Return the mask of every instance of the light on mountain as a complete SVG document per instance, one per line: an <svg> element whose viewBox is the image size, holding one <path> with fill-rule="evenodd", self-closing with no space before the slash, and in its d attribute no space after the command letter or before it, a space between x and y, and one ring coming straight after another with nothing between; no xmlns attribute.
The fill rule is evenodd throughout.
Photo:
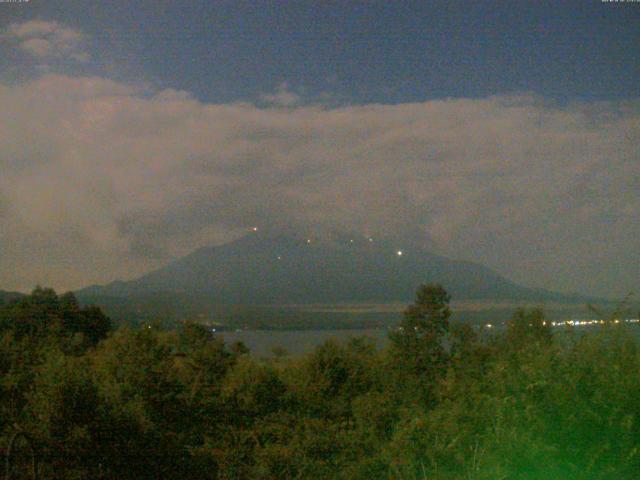
<svg viewBox="0 0 640 480"><path fill-rule="evenodd" d="M402 256L403 255L403 251L399 250L396 252L398 256Z"/></svg>
<svg viewBox="0 0 640 480"><path fill-rule="evenodd" d="M258 227L252 227L252 228L251 230L255 232L259 231L258 230Z"/></svg>

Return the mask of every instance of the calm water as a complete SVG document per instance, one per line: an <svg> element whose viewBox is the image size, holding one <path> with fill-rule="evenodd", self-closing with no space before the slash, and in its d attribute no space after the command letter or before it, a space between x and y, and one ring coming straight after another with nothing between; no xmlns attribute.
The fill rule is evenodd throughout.
<svg viewBox="0 0 640 480"><path fill-rule="evenodd" d="M273 356L273 348L282 347L291 355L300 355L310 352L317 346L329 339L335 339L342 342L355 337L367 337L373 341L378 348L384 346L388 340L388 329L374 329L326 330L290 330L284 331L262 330L246 330L220 333L226 343L241 341L250 349L252 354L261 357ZM574 332L579 335L600 331L598 326L584 326L575 328ZM635 323L626 330L640 340L640 324ZM562 327L556 327L553 332L562 335L566 330ZM485 334L490 334L489 330L484 329ZM492 329L500 332L500 327Z"/></svg>

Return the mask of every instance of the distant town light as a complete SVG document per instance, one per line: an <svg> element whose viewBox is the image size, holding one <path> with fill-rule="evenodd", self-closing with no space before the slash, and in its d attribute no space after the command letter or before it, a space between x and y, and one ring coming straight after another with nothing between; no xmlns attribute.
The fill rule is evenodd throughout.
<svg viewBox="0 0 640 480"><path fill-rule="evenodd" d="M256 226L252 227L252 231L256 232L258 231L258 227L254 227Z"/></svg>
<svg viewBox="0 0 640 480"><path fill-rule="evenodd" d="M369 242L373 242L373 238L371 237L369 237L368 240Z"/></svg>
<svg viewBox="0 0 640 480"><path fill-rule="evenodd" d="M401 250L399 250L396 252L398 256L402 256L403 255L403 251Z"/></svg>
<svg viewBox="0 0 640 480"><path fill-rule="evenodd" d="M311 239L307 239L306 242L308 244L312 243L311 242Z"/></svg>
<svg viewBox="0 0 640 480"><path fill-rule="evenodd" d="M350 243L353 243L355 241L352 239L350 239Z"/></svg>
<svg viewBox="0 0 640 480"><path fill-rule="evenodd" d="M283 258L281 256L277 256L277 259L280 260Z"/></svg>

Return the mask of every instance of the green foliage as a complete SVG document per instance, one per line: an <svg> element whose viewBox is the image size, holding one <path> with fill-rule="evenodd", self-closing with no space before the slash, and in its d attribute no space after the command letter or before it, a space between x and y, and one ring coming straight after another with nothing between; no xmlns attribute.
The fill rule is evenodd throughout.
<svg viewBox="0 0 640 480"><path fill-rule="evenodd" d="M314 352L306 357L291 375L291 380L299 404L304 411L315 416L324 416L334 418L343 418L350 415L352 400L365 392L370 391L374 383L375 370L372 368L375 356L375 350L372 345L361 339L355 339L346 344L341 344L336 341L330 340L316 348Z"/></svg>
<svg viewBox="0 0 640 480"><path fill-rule="evenodd" d="M105 316L99 308L92 306L81 308L72 292L57 296L53 289L37 287L32 294L16 300L0 307L0 331L11 332L17 340L27 337L30 341L41 340L51 337L56 338L62 348L79 353L84 352L87 348L95 346L100 340L106 338L111 328L111 320Z"/></svg>
<svg viewBox="0 0 640 480"><path fill-rule="evenodd" d="M155 328L121 329L107 335L109 323L99 310L81 308L71 293L58 296L52 290L37 288L32 295L0 306L0 447L2 452L18 431L34 446L41 478L56 479L368 479L636 479L640 466L640 347L634 327L608 323L592 334L553 333L541 310L517 310L505 330L484 339L468 326L449 325L449 295L438 285L421 286L414 303L406 310L401 330L392 333L389 349L380 351L365 339L326 342L307 356L261 360L253 358L242 344L229 346L201 325L185 324L179 332L163 332ZM14 471L27 464L17 456L8 459Z"/></svg>
<svg viewBox="0 0 640 480"><path fill-rule="evenodd" d="M415 302L407 308L399 328L390 337L395 355L399 363L404 367L419 375L423 376L431 380L440 372L446 363L447 356L442 341L449 328L448 320L451 314L449 307L450 297L441 285L423 285L417 290Z"/></svg>
<svg viewBox="0 0 640 480"><path fill-rule="evenodd" d="M250 425L258 418L277 412L280 408L286 391L286 387L275 370L270 366L258 363L247 357L239 360L227 374L223 383L221 393L223 401L226 407L226 420L233 425Z"/></svg>
<svg viewBox="0 0 640 480"><path fill-rule="evenodd" d="M446 370L450 354L446 351L444 340L449 330L449 319L452 313L449 307L450 297L443 287L437 284L421 285L417 291L415 302L405 310L403 319L398 328L390 334L390 352L392 364L396 371L392 373L395 385L394 389L399 395L396 401L404 403L411 402L413 398L433 403L436 393L436 384Z"/></svg>
<svg viewBox="0 0 640 480"><path fill-rule="evenodd" d="M516 348L531 342L540 342L547 343L551 342L552 335L550 322L546 321L543 311L539 308L535 308L527 312L524 308L518 308L509 322L507 322L507 340Z"/></svg>

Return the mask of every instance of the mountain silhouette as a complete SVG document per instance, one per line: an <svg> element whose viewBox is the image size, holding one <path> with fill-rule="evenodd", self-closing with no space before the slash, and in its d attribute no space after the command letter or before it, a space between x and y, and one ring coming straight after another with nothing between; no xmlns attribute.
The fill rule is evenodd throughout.
<svg viewBox="0 0 640 480"><path fill-rule="evenodd" d="M584 301L586 297L562 294L540 289L529 288L516 284L486 267L473 262L452 260L432 253L423 247L361 236L335 235L318 238L287 234L253 232L243 237L223 245L203 248L132 281L117 281L104 286L92 286L79 291L78 295L124 297L163 293L205 296L209 301L228 304L281 304L393 302L406 302L411 300L418 285L433 282L441 283L456 300L506 300L536 302L546 301L567 302Z"/></svg>

